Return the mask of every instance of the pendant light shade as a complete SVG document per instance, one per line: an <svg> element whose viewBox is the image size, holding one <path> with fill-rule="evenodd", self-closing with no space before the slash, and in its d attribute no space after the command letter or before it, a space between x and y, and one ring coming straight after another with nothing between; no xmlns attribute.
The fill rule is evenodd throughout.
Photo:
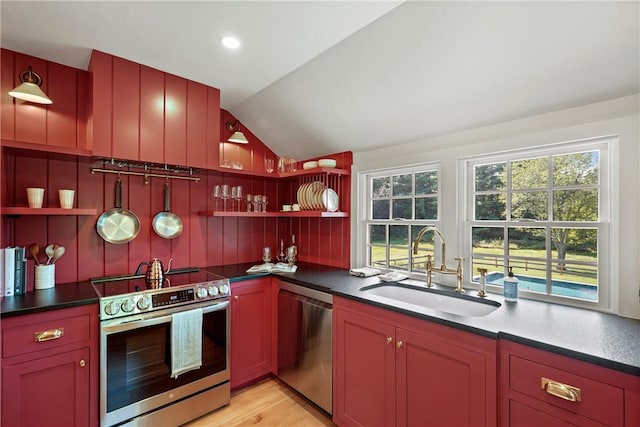
<svg viewBox="0 0 640 427"><path fill-rule="evenodd" d="M46 104L52 104L52 100L41 90L40 86L42 83L42 78L37 73L33 72L31 66L29 66L28 70L23 71L19 74L19 78L22 83L11 91L8 92L9 95L15 98L35 103Z"/></svg>
<svg viewBox="0 0 640 427"><path fill-rule="evenodd" d="M225 123L226 130L234 133L226 140L229 142L244 144L248 144L249 142L243 133L239 129L239 122L237 119L234 123L230 121Z"/></svg>

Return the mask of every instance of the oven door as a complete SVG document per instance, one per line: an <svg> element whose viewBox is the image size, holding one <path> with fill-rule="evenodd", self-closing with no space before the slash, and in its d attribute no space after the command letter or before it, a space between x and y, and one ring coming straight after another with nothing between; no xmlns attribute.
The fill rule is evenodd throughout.
<svg viewBox="0 0 640 427"><path fill-rule="evenodd" d="M229 314L229 301L225 300L179 307L161 311L101 322L101 339L100 389L101 425L110 426L133 418L216 386L229 380L229 352L228 348ZM203 308L202 329L202 367L182 374L175 378L171 378L171 314L190 309Z"/></svg>

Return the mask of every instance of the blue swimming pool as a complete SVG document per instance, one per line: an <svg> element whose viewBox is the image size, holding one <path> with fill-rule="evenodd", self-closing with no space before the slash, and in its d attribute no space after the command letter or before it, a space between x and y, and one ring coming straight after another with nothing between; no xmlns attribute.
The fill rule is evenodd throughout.
<svg viewBox="0 0 640 427"><path fill-rule="evenodd" d="M554 295L571 297L595 301L597 300L597 287L595 286L566 281L552 280L552 294ZM518 286L519 290L530 290L536 292L540 292L544 293L546 290L546 283L545 279L520 275L516 275L519 281ZM496 285L503 286L503 273L499 272L492 272L487 275L487 283ZM473 279L478 282L478 275Z"/></svg>

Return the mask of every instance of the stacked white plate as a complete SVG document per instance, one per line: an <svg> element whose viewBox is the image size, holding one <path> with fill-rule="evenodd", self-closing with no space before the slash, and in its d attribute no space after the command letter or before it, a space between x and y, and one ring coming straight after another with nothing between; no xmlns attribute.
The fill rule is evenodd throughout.
<svg viewBox="0 0 640 427"><path fill-rule="evenodd" d="M302 210L326 210L332 212L338 211L338 195L333 189L324 187L326 186L320 181L313 181L313 182L302 184L297 191L297 200Z"/></svg>

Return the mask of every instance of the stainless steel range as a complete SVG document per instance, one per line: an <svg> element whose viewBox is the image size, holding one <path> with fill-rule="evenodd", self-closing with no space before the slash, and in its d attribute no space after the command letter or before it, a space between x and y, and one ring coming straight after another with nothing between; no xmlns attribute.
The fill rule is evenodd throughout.
<svg viewBox="0 0 640 427"><path fill-rule="evenodd" d="M100 373L100 422L101 426L130 425L140 426L179 425L230 403L228 334L229 330L229 281L205 270L183 269L170 272L161 289L148 289L143 276L123 276L91 280L100 297L100 338L101 350Z"/></svg>

